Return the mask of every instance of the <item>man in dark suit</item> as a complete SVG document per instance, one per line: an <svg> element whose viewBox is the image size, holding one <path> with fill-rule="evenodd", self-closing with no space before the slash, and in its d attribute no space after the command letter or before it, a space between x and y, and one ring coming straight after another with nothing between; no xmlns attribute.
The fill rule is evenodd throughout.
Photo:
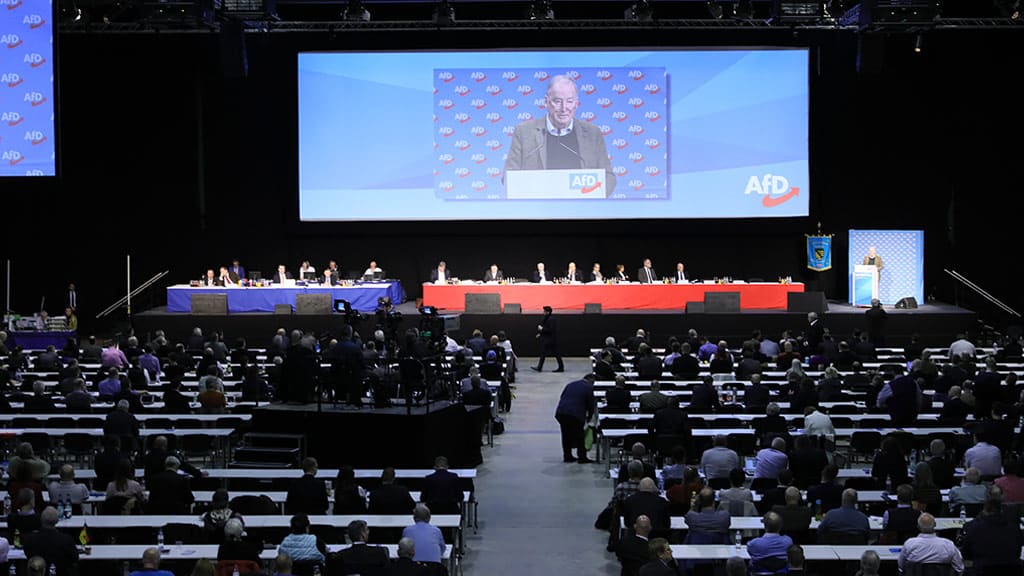
<svg viewBox="0 0 1024 576"><path fill-rule="evenodd" d="M539 341L541 346L541 351L537 367L530 367L537 372L542 372L545 358L550 355L555 356L559 367L554 372L564 372L564 363L558 347L557 320L552 315L553 309L549 306L544 306L544 315L537 327L537 332L536 337Z"/></svg>
<svg viewBox="0 0 1024 576"><path fill-rule="evenodd" d="M23 412L33 414L52 414L57 412L52 398L45 393L45 386L43 381L38 380L32 383L33 395L25 397Z"/></svg>
<svg viewBox="0 0 1024 576"><path fill-rule="evenodd" d="M551 273L547 271L543 262L538 262L536 268L533 272L531 279L533 283L545 283L553 281Z"/></svg>
<svg viewBox="0 0 1024 576"><path fill-rule="evenodd" d="M345 397L348 404L354 406L360 406L363 392L362 384L365 367L363 352L360 345L353 341L353 331L352 326L346 324L341 327L340 339L328 352L327 356L330 362L330 372L335 398Z"/></svg>
<svg viewBox="0 0 1024 576"><path fill-rule="evenodd" d="M794 476L794 484L801 489L806 489L820 478L822 472L828 464L828 459L825 451L814 446L809 437L805 435L795 437L795 446L789 460L789 466Z"/></svg>
<svg viewBox="0 0 1024 576"><path fill-rule="evenodd" d="M543 102L548 113L544 117L527 120L516 126L505 164L505 171L559 169L604 169L606 189L598 191L599 197L610 197L615 188L616 181L607 152L604 136L597 126L589 122L576 122L574 117L579 104L578 90L574 80L564 74L551 77Z"/></svg>
<svg viewBox="0 0 1024 576"><path fill-rule="evenodd" d="M57 530L58 517L57 510L51 506L47 506L40 515L40 529L31 533L24 535L22 539L25 557L30 558L37 556L41 557L46 561L47 567L54 565L56 576L70 576L76 574L79 556L74 539L70 536Z"/></svg>
<svg viewBox="0 0 1024 576"><path fill-rule="evenodd" d="M663 363L662 359L652 353L651 347L648 344L644 343L639 346L637 358L634 360L639 380L652 380L661 378L663 369Z"/></svg>
<svg viewBox="0 0 1024 576"><path fill-rule="evenodd" d="M634 523L632 532L627 534L618 541L615 552L621 564L621 576L637 576L641 567L650 560L649 551L649 537L651 530L651 521L646 515L639 515Z"/></svg>
<svg viewBox="0 0 1024 576"><path fill-rule="evenodd" d="M824 327L818 317L817 312L810 312L807 314L808 326L805 332L805 338L807 346L807 354L815 354L824 338Z"/></svg>
<svg viewBox="0 0 1024 576"><path fill-rule="evenodd" d="M397 559L391 563L391 567L390 576L429 576L429 569L422 563L417 562L413 560L416 550L414 540L407 537L399 539L397 553Z"/></svg>
<svg viewBox="0 0 1024 576"><path fill-rule="evenodd" d="M639 483L637 492L627 497L623 503L623 516L627 525L633 525L639 516L644 515L650 519L653 534L667 534L670 529L670 509L668 501L660 495L656 484L653 478L645 477Z"/></svg>
<svg viewBox="0 0 1024 576"><path fill-rule="evenodd" d="M648 258L643 261L643 266L637 270L637 280L641 283L656 283L658 280L657 274L653 268L651 260Z"/></svg>
<svg viewBox="0 0 1024 576"><path fill-rule="evenodd" d="M444 283L452 279L452 274L451 270L447 268L445 261L440 261L435 269L431 270L430 279L430 283L440 282Z"/></svg>
<svg viewBox="0 0 1024 576"><path fill-rule="evenodd" d="M713 386L710 376L706 376L702 382L693 388L691 399L691 410L700 413L705 413L714 411L718 409L720 404L719 398L717 392Z"/></svg>
<svg viewBox="0 0 1024 576"><path fill-rule="evenodd" d="M497 264L492 264L485 273L483 279L484 282L500 282L504 280L503 272L498 268Z"/></svg>
<svg viewBox="0 0 1024 576"><path fill-rule="evenodd" d="M291 272L287 271L285 265L281 264L278 267L276 272L273 277L273 283L278 284L282 284L284 280L289 280L294 278Z"/></svg>
<svg viewBox="0 0 1024 576"><path fill-rule="evenodd" d="M700 369L699 360L692 353L692 348L689 342L683 342L680 346L680 355L675 358L669 367L669 369L673 375L681 379L688 380L695 380L699 375Z"/></svg>
<svg viewBox="0 0 1024 576"><path fill-rule="evenodd" d="M179 473L180 463L179 459L173 456L167 456L165 464L165 470L147 480L146 484L149 491L149 499L147 505L147 512L156 515L188 515L195 499L189 485L189 477Z"/></svg>
<svg viewBox="0 0 1024 576"><path fill-rule="evenodd" d="M956 485L955 474L955 464L946 454L946 448L945 443L942 439L936 438L931 441L929 445L929 452L931 457L926 461L932 471L933 481L938 488L942 489L950 489Z"/></svg>
<svg viewBox="0 0 1024 576"><path fill-rule="evenodd" d="M829 464L822 470L821 483L808 488L807 495L808 502L815 508L820 508L820 511L823 515L826 511L841 507L843 486L835 482L838 475L838 467L834 464Z"/></svg>
<svg viewBox="0 0 1024 576"><path fill-rule="evenodd" d="M174 452L168 451L168 441L166 437L161 435L154 438L150 449L145 455L140 458L142 460L137 465L143 468L144 472L144 480L148 483L150 479L164 471L166 467L166 460L168 456L173 456L177 458L179 462L179 469L183 472L195 478L203 477L204 473L197 468L186 461L181 454Z"/></svg>
<svg viewBox="0 0 1024 576"><path fill-rule="evenodd" d="M395 468L387 467L382 470L380 486L370 491L368 510L368 514L412 514L415 507L415 502L406 487L395 483Z"/></svg>
<svg viewBox="0 0 1024 576"><path fill-rule="evenodd" d="M230 272L227 267L221 266L219 271L218 280L218 285L223 286L229 286L238 285L240 278L237 274Z"/></svg>
<svg viewBox="0 0 1024 576"><path fill-rule="evenodd" d="M244 267L240 265L240 260L236 258L232 260L232 264L230 268L229 267L229 272L234 275L234 277L241 279L247 278L246 271Z"/></svg>
<svg viewBox="0 0 1024 576"><path fill-rule="evenodd" d="M681 576L685 571L678 565L673 557L672 551L668 541L664 538L655 538L650 541L649 548L649 556L651 559L648 563L642 566L638 573L639 576Z"/></svg>
<svg viewBox="0 0 1024 576"><path fill-rule="evenodd" d="M45 350L36 357L34 364L35 370L42 372L59 372L62 368L62 362L53 345L49 345Z"/></svg>
<svg viewBox="0 0 1024 576"><path fill-rule="evenodd" d="M751 386L744 391L743 402L749 412L762 412L770 402L770 389L762 383L762 374L752 374L750 378Z"/></svg>
<svg viewBox="0 0 1024 576"><path fill-rule="evenodd" d="M105 418L103 429L105 434L114 435L119 437L121 441L121 445L127 447L137 446L137 441L139 436L140 424L138 420L129 410L129 400L122 399L117 402L115 410L111 411Z"/></svg>
<svg viewBox="0 0 1024 576"><path fill-rule="evenodd" d="M680 407L680 397L674 395L670 400L668 406L655 412L652 422L651 431L655 436L660 436L669 435L682 437L684 446L689 446L691 431L686 413Z"/></svg>
<svg viewBox="0 0 1024 576"><path fill-rule="evenodd" d="M939 417L939 421L944 425L963 425L967 417L973 409L961 399L962 390L960 386L952 386L948 392L948 396L942 407Z"/></svg>
<svg viewBox="0 0 1024 576"><path fill-rule="evenodd" d="M578 283L582 281L582 277L581 273L577 270L575 262L569 262L565 278L566 281L572 283Z"/></svg>
<svg viewBox="0 0 1024 576"><path fill-rule="evenodd" d="M424 478L421 493L420 501L425 504L433 512L437 514L458 514L463 497L463 484L458 475L449 471L447 458L439 455L435 460L435 471Z"/></svg>
<svg viewBox="0 0 1024 576"><path fill-rule="evenodd" d="M321 515L326 514L328 507L328 500L325 482L317 479L318 464L316 458L308 457L302 461L303 475L292 483L288 491L286 499L286 513L291 515L302 513L309 515Z"/></svg>
<svg viewBox="0 0 1024 576"><path fill-rule="evenodd" d="M616 380L616 376L615 368L612 363L612 358L611 353L606 350L602 350L599 354L599 358L594 365L594 370L597 380L602 381ZM628 405L628 400L626 402Z"/></svg>
<svg viewBox="0 0 1024 576"><path fill-rule="evenodd" d="M352 544L349 548L337 552L337 560L341 563L342 574L358 574L366 576L387 576L390 562L388 551L384 547L368 545L369 529L366 521L357 519L349 523L347 530L349 538Z"/></svg>
<svg viewBox="0 0 1024 576"><path fill-rule="evenodd" d="M101 362L102 347L96 344L96 336L89 336L88 343L82 347L82 352L80 360L81 363L86 363L97 364Z"/></svg>

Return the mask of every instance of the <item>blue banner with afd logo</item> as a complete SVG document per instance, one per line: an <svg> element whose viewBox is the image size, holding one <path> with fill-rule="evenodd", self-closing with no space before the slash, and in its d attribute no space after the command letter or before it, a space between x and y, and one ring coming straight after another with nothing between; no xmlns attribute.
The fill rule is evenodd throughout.
<svg viewBox="0 0 1024 576"><path fill-rule="evenodd" d="M831 253L832 235L807 235L807 258L808 262L807 267L812 270L819 271L825 271L831 269L832 265L832 257Z"/></svg>

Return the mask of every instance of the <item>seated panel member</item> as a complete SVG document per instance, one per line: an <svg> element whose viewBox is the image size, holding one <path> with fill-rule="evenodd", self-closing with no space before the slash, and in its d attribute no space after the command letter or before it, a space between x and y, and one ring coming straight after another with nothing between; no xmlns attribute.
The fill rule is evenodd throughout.
<svg viewBox="0 0 1024 576"><path fill-rule="evenodd" d="M617 270L614 279L619 282L627 282L631 280L625 272L625 268L623 264L617 264L616 266Z"/></svg>
<svg viewBox="0 0 1024 576"><path fill-rule="evenodd" d="M652 266L651 260L648 258L643 261L643 266L638 271L638 281L641 283L653 283L657 282L657 274Z"/></svg>
<svg viewBox="0 0 1024 576"><path fill-rule="evenodd" d="M435 269L431 270L430 282L442 284L445 283L452 278L451 272L447 267L445 261L440 261Z"/></svg>
<svg viewBox="0 0 1024 576"><path fill-rule="evenodd" d="M376 278L382 278L384 275L384 271L378 265L376 261L370 261L368 268L364 272L364 277L369 276Z"/></svg>
<svg viewBox="0 0 1024 576"><path fill-rule="evenodd" d="M484 282L500 282L504 279L502 271L498 268L497 264L492 264L489 268L485 273L483 279Z"/></svg>
<svg viewBox="0 0 1024 576"><path fill-rule="evenodd" d="M221 266L219 271L218 282L220 286L234 286L238 285L240 278L235 274L229 271L227 267Z"/></svg>
<svg viewBox="0 0 1024 576"><path fill-rule="evenodd" d="M535 283L550 283L552 280L551 274L545 270L545 266L543 262L539 262L536 269L533 273L532 280Z"/></svg>
<svg viewBox="0 0 1024 576"><path fill-rule="evenodd" d="M210 268L206 272L205 276L200 280L200 285L206 287L211 287L218 286L218 279L215 273L214 269Z"/></svg>
<svg viewBox="0 0 1024 576"><path fill-rule="evenodd" d="M681 262L677 262L675 274L673 279L673 283L680 284L685 284L689 282L686 277L684 264Z"/></svg>
<svg viewBox="0 0 1024 576"><path fill-rule="evenodd" d="M323 274L322 283L328 286L335 286L339 283L339 278L335 274L330 268L325 268L322 273Z"/></svg>
<svg viewBox="0 0 1024 576"><path fill-rule="evenodd" d="M571 283L577 283L581 282L581 273L577 270L575 262L569 262L568 267L566 274L566 280Z"/></svg>
<svg viewBox="0 0 1024 576"><path fill-rule="evenodd" d="M600 263L594 263L592 271L589 276L589 282L597 282L599 283L604 282L604 277L601 271Z"/></svg>
<svg viewBox="0 0 1024 576"><path fill-rule="evenodd" d="M273 283L277 284L281 284L286 280L294 279L291 273L287 270L284 264L279 265L275 274L273 278Z"/></svg>

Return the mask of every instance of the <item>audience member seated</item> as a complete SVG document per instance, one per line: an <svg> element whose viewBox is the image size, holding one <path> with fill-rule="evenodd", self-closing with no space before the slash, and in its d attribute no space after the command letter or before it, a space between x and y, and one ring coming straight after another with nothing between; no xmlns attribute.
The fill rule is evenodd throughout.
<svg viewBox="0 0 1024 576"><path fill-rule="evenodd" d="M964 463L965 467L977 469L980 475L984 477L998 477L1002 472L1002 457L1000 449L987 441L980 434L975 434L975 444L964 453Z"/></svg>
<svg viewBox="0 0 1024 576"><path fill-rule="evenodd" d="M615 377L615 387L607 392L605 398L605 405L601 411L606 414L627 414L631 412L630 404L632 399L630 392L626 388L625 382L626 382L625 376L620 374Z"/></svg>
<svg viewBox="0 0 1024 576"><path fill-rule="evenodd" d="M75 472L74 467L68 464L61 465L59 473L59 481L51 482L48 487L49 497L49 502L71 502L76 512L81 513L81 504L89 498L89 489L85 484L75 483Z"/></svg>
<svg viewBox="0 0 1024 576"><path fill-rule="evenodd" d="M370 491L367 512L371 514L412 514L416 504L406 487L395 483L396 477L395 468L387 467L382 470L380 486Z"/></svg>
<svg viewBox="0 0 1024 576"><path fill-rule="evenodd" d="M962 426L966 420L967 416L973 412L973 408L965 402L962 396L962 390L961 386L952 386L949 391L939 416L939 422L944 425L949 425Z"/></svg>
<svg viewBox="0 0 1024 576"><path fill-rule="evenodd" d="M857 509L858 496L855 489L845 489L842 494L842 502L840 507L828 511L825 515L818 528L818 539L820 543L829 544L867 544L870 532L870 523L868 517Z"/></svg>
<svg viewBox="0 0 1024 576"><path fill-rule="evenodd" d="M261 543L247 540L245 538L244 524L241 518L231 518L224 524L224 541L218 546L217 561L231 560L248 561L260 563Z"/></svg>
<svg viewBox="0 0 1024 576"><path fill-rule="evenodd" d="M934 513L941 511L943 507L941 488L934 483L932 470L929 464L925 462L919 462L915 468L913 481L911 483L914 493L916 507L922 511L931 511Z"/></svg>
<svg viewBox="0 0 1024 576"><path fill-rule="evenodd" d="M758 487L762 495L758 506L759 514L767 513L776 505L780 506L785 505L785 493L788 488L793 486L794 477L791 469L785 468L780 471L777 480L777 485L770 487ZM762 482L764 485L768 482Z"/></svg>
<svg viewBox="0 0 1024 576"><path fill-rule="evenodd" d="M106 496L103 508L105 513L124 514L135 513L144 507L146 500L145 492L141 484L134 479L134 468L130 459L125 457L120 460L112 478L106 487Z"/></svg>
<svg viewBox="0 0 1024 576"><path fill-rule="evenodd" d="M1013 521L1001 512L1002 499L990 496L985 502L981 513L977 518L967 523L964 528L960 546L964 559L973 561L974 570L980 575L1011 573L1019 573L1021 569L1021 550L1024 543L1019 520Z"/></svg>
<svg viewBox="0 0 1024 576"><path fill-rule="evenodd" d="M762 375L758 373L750 375L750 386L746 388L742 399L749 413L756 413L764 411L770 401L771 396L769 387L762 383Z"/></svg>
<svg viewBox="0 0 1024 576"><path fill-rule="evenodd" d="M176 456L168 456L165 461L165 471L150 478L146 482L149 492L149 499L147 509L148 514L179 515L190 515L192 505L195 499L189 484L190 477L179 474L180 462Z"/></svg>
<svg viewBox="0 0 1024 576"><path fill-rule="evenodd" d="M640 462L643 468L641 478L645 477L656 478L657 476L655 466L647 461L647 450L645 445L641 442L635 442L630 449L630 458L620 466L617 478L620 481L629 477L629 472L627 468L632 462L636 461Z"/></svg>
<svg viewBox="0 0 1024 576"><path fill-rule="evenodd" d="M787 420L780 415L781 409L777 403L771 402L765 408L766 417L752 421L755 435L758 437L760 446L766 447L771 445L771 441L774 437L779 436L785 438L789 437L788 424Z"/></svg>
<svg viewBox="0 0 1024 576"><path fill-rule="evenodd" d="M946 454L946 449L945 442L941 439L935 439L930 442L929 447L930 458L925 462L929 465L935 484L941 489L951 489L955 484L954 474L956 465Z"/></svg>
<svg viewBox="0 0 1024 576"><path fill-rule="evenodd" d="M167 414L186 415L192 413L191 398L180 391L181 382L172 378L167 385L163 395L164 406L162 411Z"/></svg>
<svg viewBox="0 0 1024 576"><path fill-rule="evenodd" d="M12 480L21 481L28 481L39 482L49 474L50 470L50 464L35 455L32 445L27 442L22 442L17 446L15 455L9 460L7 468L7 474Z"/></svg>
<svg viewBox="0 0 1024 576"><path fill-rule="evenodd" d="M754 478L770 478L777 479L781 470L787 469L789 460L786 454L786 443L784 439L777 437L772 440L770 447L758 451L756 458L756 462L754 474Z"/></svg>
<svg viewBox="0 0 1024 576"><path fill-rule="evenodd" d="M902 484L896 489L897 503L896 508L889 508L884 512L882 525L883 531L889 533L891 537L890 544L901 544L909 538L918 535L917 523L921 512L913 507L914 491L910 484Z"/></svg>
<svg viewBox="0 0 1024 576"><path fill-rule="evenodd" d="M300 513L293 516L290 521L291 533L285 536L278 548L278 552L288 554L295 564L300 562L323 565L325 561L327 552L326 544L316 536L309 533L310 522L307 515ZM361 523L361 529L356 537L363 536L361 541L365 543L365 538L368 534L365 521L357 520L352 523ZM349 535L352 536L353 526L349 524ZM357 542L356 538L352 538L353 545Z"/></svg>
<svg viewBox="0 0 1024 576"><path fill-rule="evenodd" d="M860 562L860 569L854 576L879 576L879 572L881 565L881 560L877 552L873 550L867 550L861 555Z"/></svg>
<svg viewBox="0 0 1024 576"><path fill-rule="evenodd" d="M999 487L1003 492L1003 501L1010 503L1019 503L1024 502L1024 479L1020 475L1021 462L1015 455L1008 455L1003 462L1003 475L994 481L994 485Z"/></svg>
<svg viewBox="0 0 1024 576"><path fill-rule="evenodd" d="M727 436L719 434L713 437L713 446L702 453L700 464L708 481L721 479L728 480L730 473L736 469L742 468L742 463L738 454L733 450L727 447Z"/></svg>
<svg viewBox="0 0 1024 576"><path fill-rule="evenodd" d="M792 538L781 534L783 525L781 516L774 512L768 512L763 518L764 533L761 537L755 538L748 542L747 549L750 559L751 570L755 572L778 573L784 573L788 564L787 550L793 545Z"/></svg>
<svg viewBox="0 0 1024 576"><path fill-rule="evenodd" d="M687 543L696 544L724 543L728 541L728 536L731 520L730 513L725 509L716 509L715 494L711 488L704 488L698 493L696 501L697 508L691 510L684 516L688 530Z"/></svg>
<svg viewBox="0 0 1024 576"><path fill-rule="evenodd" d="M354 469L347 464L339 468L333 485L334 491L334 499L333 514L340 515L359 515L367 512L366 503L368 492L357 483Z"/></svg>
<svg viewBox="0 0 1024 576"><path fill-rule="evenodd" d="M967 468L964 475L961 485L953 488L949 491L948 502L950 511L959 511L961 506L981 505L985 501L987 494L987 487L981 483L981 477L979 471L975 468Z"/></svg>
<svg viewBox="0 0 1024 576"><path fill-rule="evenodd" d="M875 456L872 467L871 475L880 485L887 484L893 487L908 482L908 464L899 442L894 436L888 436L882 442L880 452Z"/></svg>
<svg viewBox="0 0 1024 576"><path fill-rule="evenodd" d="M684 468L683 477L681 482L667 481L665 483L668 487L665 494L669 503L671 515L675 516L684 515L691 509L691 504L693 495L703 489L705 485L699 474L697 468L691 466Z"/></svg>
<svg viewBox="0 0 1024 576"><path fill-rule="evenodd" d="M834 436L835 430L831 418L827 415L821 412L817 406L804 408L804 434L811 437L818 436Z"/></svg>
<svg viewBox="0 0 1024 576"><path fill-rule="evenodd" d="M166 436L161 435L153 438L151 448L144 456L140 464L144 471L144 477L147 482L154 476L163 472L166 467L166 458L169 456L174 456L178 459L181 471L195 478L205 476L206 474L194 466L188 463L184 456L178 452L173 452L168 449L168 440Z"/></svg>
<svg viewBox="0 0 1024 576"><path fill-rule="evenodd" d="M27 414L52 414L57 412L52 398L45 393L45 385L43 381L39 380L32 383L33 395L25 398L23 404L23 412Z"/></svg>
<svg viewBox="0 0 1024 576"><path fill-rule="evenodd" d="M327 513L328 505L328 499L325 482L317 479L318 465L316 458L308 457L302 460L303 475L292 482L287 494L285 506L287 513L292 515L302 513L309 515L323 515Z"/></svg>
<svg viewBox="0 0 1024 576"><path fill-rule="evenodd" d="M435 457L434 472L423 478L420 502L425 504L433 513L444 514L460 514L461 506L463 499L463 485L458 475L449 471L447 458L443 456Z"/></svg>
<svg viewBox="0 0 1024 576"><path fill-rule="evenodd" d="M701 370L699 360L692 352L692 347L690 343L684 342L680 346L680 355L674 359L669 367L670 372L676 377L682 380L696 380Z"/></svg>
<svg viewBox="0 0 1024 576"><path fill-rule="evenodd" d="M140 568L131 572L128 576L175 576L171 571L160 569L161 554L159 549L155 547L150 547L145 550L142 557L142 564Z"/></svg>
<svg viewBox="0 0 1024 576"><path fill-rule="evenodd" d="M693 387L689 411L696 413L708 413L717 411L720 406L720 401L716 390L713 385L713 381L711 376L704 376L698 384Z"/></svg>
<svg viewBox="0 0 1024 576"><path fill-rule="evenodd" d="M668 501L660 495L656 482L651 477L645 477L640 481L636 492L624 500L622 506L622 515L627 525L632 525L640 515L645 515L650 519L653 533L667 535L670 528L670 513Z"/></svg>
<svg viewBox="0 0 1024 576"><path fill-rule="evenodd" d="M94 402L93 396L86 390L85 381L80 378L74 378L72 385L72 390L64 397L66 412L70 414L86 414L94 412L92 406Z"/></svg>
<svg viewBox="0 0 1024 576"><path fill-rule="evenodd" d="M227 397L223 391L212 388L199 393L197 398L200 405L200 414L225 414L227 411Z"/></svg>
<svg viewBox="0 0 1024 576"><path fill-rule="evenodd" d="M107 370L107 377L99 382L97 389L101 400L112 398L120 392L121 388L121 379L117 368L112 367Z"/></svg>
<svg viewBox="0 0 1024 576"><path fill-rule="evenodd" d="M440 529L430 524L431 512L427 505L421 503L416 505L413 514L414 523L403 530L402 538L411 538L415 544L416 555L414 561L427 563L440 564L447 547Z"/></svg>
<svg viewBox="0 0 1024 576"><path fill-rule="evenodd" d="M639 576L678 576L683 572L674 559L671 548L668 541L664 538L655 538L650 541L648 549L648 557L651 558L648 562L641 567L638 573Z"/></svg>
<svg viewBox="0 0 1024 576"><path fill-rule="evenodd" d="M639 412L642 413L652 414L667 406L669 397L661 392L659 380L651 380L650 391L641 394L638 399L639 403Z"/></svg>
<svg viewBox="0 0 1024 576"><path fill-rule="evenodd" d="M225 539L224 532L224 525L232 518L241 516L231 509L229 504L230 500L228 491L225 489L218 489L213 493L209 507L202 517L205 540L209 543L221 544Z"/></svg>
<svg viewBox="0 0 1024 576"><path fill-rule="evenodd" d="M41 502L41 498L37 500L36 495L32 488L24 487L17 490L13 496L12 505L10 513L7 517L7 524L8 530L11 534L16 530L23 534L27 534L39 529L40 525L40 517L37 511L37 502Z"/></svg>
<svg viewBox="0 0 1024 576"><path fill-rule="evenodd" d="M241 384L241 401L246 402L263 402L272 400L272 392L266 380L260 373L259 367L255 364L247 365Z"/></svg>
<svg viewBox="0 0 1024 576"><path fill-rule="evenodd" d="M793 473L795 485L801 489L806 489L817 480L828 463L828 456L824 450L815 446L809 434L795 437L795 448L789 459L789 468Z"/></svg>
<svg viewBox="0 0 1024 576"><path fill-rule="evenodd" d="M332 571L332 573L338 573L346 575L357 574L364 576L384 576L388 574L390 561L387 549L377 546L368 545L369 529L365 521L361 520L354 520L348 524L347 530L351 546L338 552L332 559L332 563L340 564L340 572Z"/></svg>
<svg viewBox="0 0 1024 576"><path fill-rule="evenodd" d="M657 356L653 354L650 346L646 342L639 345L637 355L634 359L634 366L638 374L639 380L653 380L661 378L663 370L663 360Z"/></svg>
<svg viewBox="0 0 1024 576"><path fill-rule="evenodd" d="M655 437L675 436L683 446L690 446L691 430L686 413L680 407L680 397L674 396L670 398L667 406L656 411L652 419L651 432Z"/></svg>
<svg viewBox="0 0 1024 576"><path fill-rule="evenodd" d="M802 502L800 490L794 486L788 486L784 492L784 505L774 505L771 510L779 515L782 521L782 533L789 536L799 543L808 541L809 528L814 514L814 510Z"/></svg>
<svg viewBox="0 0 1024 576"><path fill-rule="evenodd" d="M746 477L742 468L736 468L729 472L730 488L719 491L719 501L723 506L730 501L738 501L753 502L753 493L749 489L745 487Z"/></svg>
<svg viewBox="0 0 1024 576"><path fill-rule="evenodd" d="M960 552L952 541L935 535L935 519L931 514L923 513L918 519L918 527L920 534L907 540L903 545L899 553L898 562L899 569L904 573L914 573L912 566L924 564L949 566L956 574L962 574L964 570L963 559Z"/></svg>
<svg viewBox="0 0 1024 576"><path fill-rule="evenodd" d="M838 475L838 467L834 464L829 464L822 471L821 480L820 484L809 487L807 491L807 498L809 503L820 511L821 514L833 509L840 507L842 497L843 487L836 482Z"/></svg>
<svg viewBox="0 0 1024 576"><path fill-rule="evenodd" d="M103 428L104 434L116 436L120 439L121 445L130 449L138 445L139 431L141 427L140 423L136 417L129 410L129 402L126 400L118 400L115 409L107 414L105 419Z"/></svg>
<svg viewBox="0 0 1024 576"><path fill-rule="evenodd" d="M57 530L58 514L54 507L47 506L40 515L40 528L32 533L25 534L22 539L25 556L29 558L40 555L46 562L47 566L54 566L56 576L76 576L79 556L73 537Z"/></svg>
<svg viewBox="0 0 1024 576"><path fill-rule="evenodd" d="M899 375L886 383L880 391L876 400L876 407L886 409L892 421L893 427L911 426L915 422L923 404L923 396L921 387L917 380L911 375Z"/></svg>

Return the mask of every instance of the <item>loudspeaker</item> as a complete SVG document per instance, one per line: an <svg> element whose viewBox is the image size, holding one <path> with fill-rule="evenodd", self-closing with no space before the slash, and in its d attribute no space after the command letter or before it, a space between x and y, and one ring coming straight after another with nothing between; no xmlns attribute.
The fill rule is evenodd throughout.
<svg viewBox="0 0 1024 576"><path fill-rule="evenodd" d="M515 303L506 303L504 306L504 314L521 314L522 310L521 304Z"/></svg>
<svg viewBox="0 0 1024 576"><path fill-rule="evenodd" d="M685 310L687 314L696 313L705 313L705 307L704 302L687 302Z"/></svg>
<svg viewBox="0 0 1024 576"><path fill-rule="evenodd" d="M583 313L586 314L602 314L602 305L599 303L585 303Z"/></svg>
<svg viewBox="0 0 1024 576"><path fill-rule="evenodd" d="M787 312L814 312L822 314L828 311L828 305L824 293L815 291L807 292L789 292L787 296Z"/></svg>
<svg viewBox="0 0 1024 576"><path fill-rule="evenodd" d="M900 309L914 309L919 308L915 297L911 296L902 298L895 304L895 308Z"/></svg>
<svg viewBox="0 0 1024 576"><path fill-rule="evenodd" d="M706 292L704 296L704 309L706 313L740 313L740 292Z"/></svg>
<svg viewBox="0 0 1024 576"><path fill-rule="evenodd" d="M191 314L228 315L227 295L222 293L206 294L194 293L191 297Z"/></svg>
<svg viewBox="0 0 1024 576"><path fill-rule="evenodd" d="M501 314L501 309L500 294L496 293L466 293L464 308L466 314Z"/></svg>
<svg viewBox="0 0 1024 576"><path fill-rule="evenodd" d="M274 314L279 315L292 315L292 306L289 304L275 304L274 309Z"/></svg>
<svg viewBox="0 0 1024 576"><path fill-rule="evenodd" d="M300 294L296 295L296 314L303 315L330 315L333 310L333 295L329 293L315 293L313 294Z"/></svg>

